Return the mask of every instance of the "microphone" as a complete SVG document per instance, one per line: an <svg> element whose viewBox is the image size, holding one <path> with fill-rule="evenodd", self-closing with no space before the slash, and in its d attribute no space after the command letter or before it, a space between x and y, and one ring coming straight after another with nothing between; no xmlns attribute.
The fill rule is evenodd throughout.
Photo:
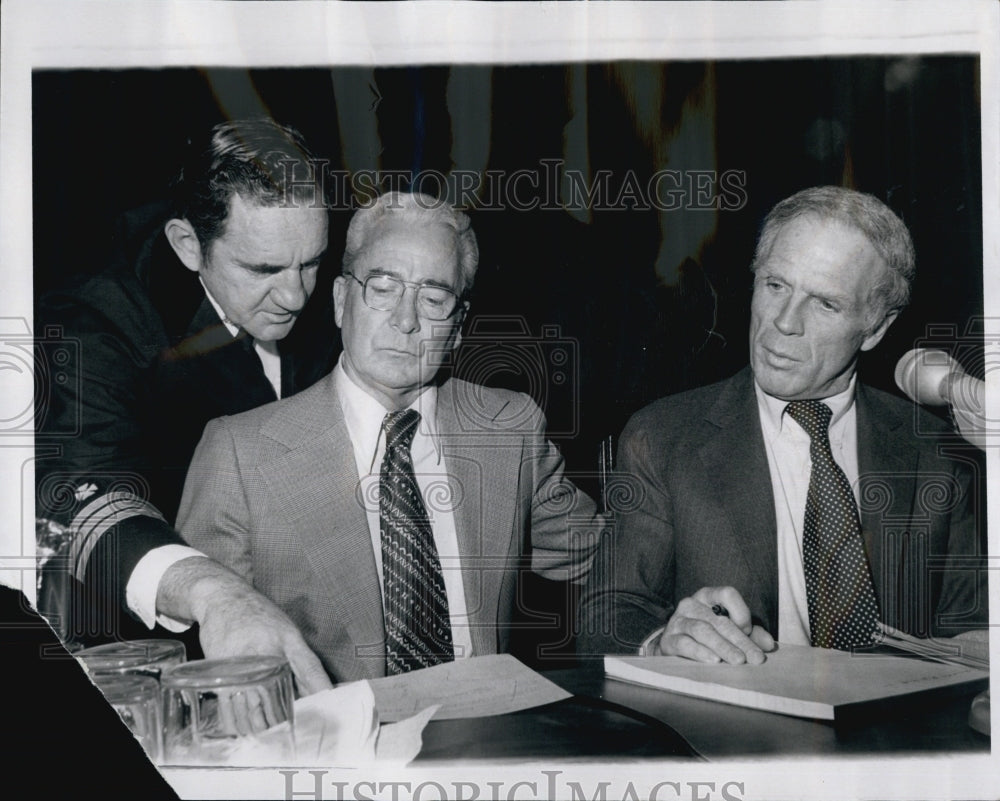
<svg viewBox="0 0 1000 801"><path fill-rule="evenodd" d="M985 382L969 376L951 356L942 350L918 348L907 352L898 362L894 372L895 383L910 399L919 404L935 406L951 405L953 417L961 435L971 443L982 449L986 448Z"/></svg>

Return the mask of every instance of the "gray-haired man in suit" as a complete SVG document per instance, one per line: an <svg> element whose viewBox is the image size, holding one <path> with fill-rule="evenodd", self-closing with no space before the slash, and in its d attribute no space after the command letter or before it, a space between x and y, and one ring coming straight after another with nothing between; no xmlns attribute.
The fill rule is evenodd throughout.
<svg viewBox="0 0 1000 801"><path fill-rule="evenodd" d="M342 331L343 355L330 377L295 397L209 424L191 465L179 514L179 529L189 542L246 577L295 621L331 676L338 680L375 677L462 657L502 652L506 647L522 568L556 580L581 580L587 573L603 522L592 501L563 477L563 458L544 435L544 415L527 396L443 377L439 369L459 343L479 253L467 216L426 195L390 193L355 214L348 231L343 273L334 285L336 320ZM402 469L397 462L402 420L412 420L402 451L411 464ZM424 573L408 573L418 561Z"/></svg>
<svg viewBox="0 0 1000 801"><path fill-rule="evenodd" d="M917 635L953 634L984 625L986 615L985 573L977 561L977 500L968 463L942 455L938 445L945 424L899 399L860 384L856 377L857 356L877 345L908 300L914 269L913 245L905 225L877 198L837 186L803 190L778 204L768 215L755 253L749 367L721 383L662 399L635 414L621 436L617 469L642 484L641 504L619 516L614 536L604 538L582 600L578 650L588 653L627 652L679 655L707 662L760 663L779 637L782 642L848 648L869 645L878 620Z"/></svg>

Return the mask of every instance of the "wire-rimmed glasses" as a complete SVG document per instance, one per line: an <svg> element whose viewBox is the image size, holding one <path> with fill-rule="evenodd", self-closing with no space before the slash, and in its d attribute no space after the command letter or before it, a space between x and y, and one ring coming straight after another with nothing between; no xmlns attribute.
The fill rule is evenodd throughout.
<svg viewBox="0 0 1000 801"><path fill-rule="evenodd" d="M416 291L416 307L418 316L431 321L443 321L452 316L461 304L461 297L449 288L433 284L406 281L384 273L370 273L364 280L360 279L350 271L344 271L344 275L353 278L362 288L362 298L368 307L378 311L393 311L402 298L406 287L414 287Z"/></svg>

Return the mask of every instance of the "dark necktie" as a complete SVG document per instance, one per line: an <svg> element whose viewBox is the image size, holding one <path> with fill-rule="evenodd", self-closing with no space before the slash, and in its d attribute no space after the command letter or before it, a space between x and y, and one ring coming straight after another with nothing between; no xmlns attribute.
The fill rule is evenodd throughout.
<svg viewBox="0 0 1000 801"><path fill-rule="evenodd" d="M450 661L454 658L448 606L441 566L430 524L414 474L410 446L421 416L414 409L387 413L383 425L387 443L380 476L380 522L386 638L386 671L391 675Z"/></svg>
<svg viewBox="0 0 1000 801"><path fill-rule="evenodd" d="M827 405L818 401L795 401L786 407L787 412L810 436L810 455L812 464L803 526L803 557L812 645L845 650L871 644L878 620L878 608L870 570L862 542L860 522L853 494L846 475L833 459L828 432L832 411Z"/></svg>

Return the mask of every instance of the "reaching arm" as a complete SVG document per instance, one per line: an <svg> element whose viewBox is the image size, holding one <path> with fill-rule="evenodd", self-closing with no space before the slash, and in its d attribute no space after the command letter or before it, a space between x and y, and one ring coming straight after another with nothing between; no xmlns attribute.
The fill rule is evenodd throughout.
<svg viewBox="0 0 1000 801"><path fill-rule="evenodd" d="M319 660L309 648L296 626L276 605L255 590L239 576L211 559L200 557L192 557L176 563L165 573L158 587L156 599L157 610L174 618L198 621L199 637L206 659L248 655L272 655L286 657L293 672L299 692L304 695L330 688L332 684Z"/></svg>
<svg viewBox="0 0 1000 801"><path fill-rule="evenodd" d="M57 568L64 590L60 601L74 623L68 635L118 636L122 609L128 610L125 587L135 565L152 549L182 542L156 504L153 491L158 481L146 452L142 385L155 349L163 344L154 310L115 281L102 279L88 284L86 290L42 303L37 322L44 335L37 348L38 375L44 378L36 397L38 459L36 463L37 517L54 523L70 536L61 549L62 564Z"/></svg>

